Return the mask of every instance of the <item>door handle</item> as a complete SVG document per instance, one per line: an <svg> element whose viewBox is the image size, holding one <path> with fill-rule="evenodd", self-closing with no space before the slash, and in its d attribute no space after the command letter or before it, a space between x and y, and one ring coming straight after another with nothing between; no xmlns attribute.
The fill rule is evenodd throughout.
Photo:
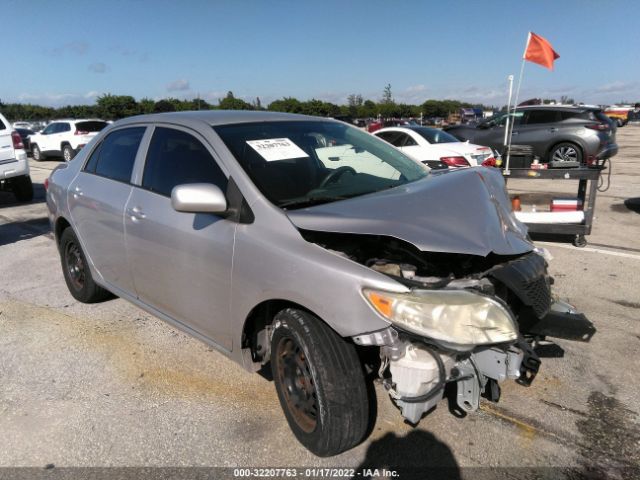
<svg viewBox="0 0 640 480"><path fill-rule="evenodd" d="M518 131L514 131L513 130L512 135L517 135L520 133Z"/></svg>
<svg viewBox="0 0 640 480"><path fill-rule="evenodd" d="M553 133L558 131L558 128L553 127L549 129L550 130L548 131Z"/></svg>
<svg viewBox="0 0 640 480"><path fill-rule="evenodd" d="M82 189L78 186L76 186L73 190L73 196L75 200L83 195Z"/></svg>
<svg viewBox="0 0 640 480"><path fill-rule="evenodd" d="M132 208L128 208L126 213L130 216L132 221L138 221L147 217L146 216L142 211L141 208L136 206Z"/></svg>

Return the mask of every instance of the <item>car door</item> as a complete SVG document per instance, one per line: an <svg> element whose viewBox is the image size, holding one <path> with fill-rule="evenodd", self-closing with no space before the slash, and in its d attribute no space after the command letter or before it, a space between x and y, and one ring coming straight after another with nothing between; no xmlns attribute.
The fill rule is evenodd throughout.
<svg viewBox="0 0 640 480"><path fill-rule="evenodd" d="M68 195L68 204L75 229L85 252L97 272L110 289L123 291L131 295L136 295L126 254L123 217L126 203L132 191L131 177L136 158L146 127L137 126L118 129L110 133L95 147L83 168L70 185Z"/></svg>
<svg viewBox="0 0 640 480"><path fill-rule="evenodd" d="M0 163L7 161L13 160L15 157L13 146L13 141L11 135L11 129L9 124L4 122L0 118Z"/></svg>
<svg viewBox="0 0 640 480"><path fill-rule="evenodd" d="M46 127L38 136L37 141L38 146L41 152L45 152L51 150L50 144L52 144L52 139L54 135L57 130L59 124L57 122L53 122Z"/></svg>
<svg viewBox="0 0 640 480"><path fill-rule="evenodd" d="M216 214L202 213L195 214L175 211L171 203L171 191L176 185L194 183L212 183L226 191L227 179L207 142L195 132L177 127L159 126L154 129L147 152L141 179L137 181L126 207L125 224L127 249L137 294L140 300L211 340L227 350L232 350L230 313L233 247L236 224Z"/></svg>
<svg viewBox="0 0 640 480"><path fill-rule="evenodd" d="M48 143L49 147L48 150L53 152L57 154L60 154L62 150L61 145L63 141L68 139L69 132L71 131L71 125L67 122L60 122L57 127L55 133L51 135Z"/></svg>
<svg viewBox="0 0 640 480"><path fill-rule="evenodd" d="M549 146L553 144L553 139L558 137L559 125L561 119L560 112L551 108L529 109L524 114L521 123L514 126L512 140L512 144L533 146L533 154L543 158Z"/></svg>

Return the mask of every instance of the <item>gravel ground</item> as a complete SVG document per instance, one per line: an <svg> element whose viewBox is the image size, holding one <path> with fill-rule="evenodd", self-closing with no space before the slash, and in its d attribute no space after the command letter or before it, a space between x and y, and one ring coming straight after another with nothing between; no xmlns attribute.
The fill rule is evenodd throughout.
<svg viewBox="0 0 640 480"><path fill-rule="evenodd" d="M367 440L353 450L329 459L317 458L298 444L285 422L272 383L261 376L249 374L217 352L120 299L94 305L77 304L68 293L62 277L58 255L48 227L42 183L58 161L31 162L37 197L29 204L17 205L10 194L0 194L0 467L33 467L38 470L0 470L0 479L10 474L32 477L69 467L310 467L387 468L400 473L400 478L425 478L416 473L433 466L447 467L447 478L478 478L483 472L493 478L529 478L546 472L551 478L622 477L621 469L640 465L640 390L635 369L640 365L640 214L628 208L640 195L640 128L629 126L618 131L619 155L614 158L610 190L598 195L593 232L586 248L577 249L568 242L541 242L553 255L550 269L556 280L555 291L576 305L599 329L589 344L558 340L565 358L545 358L536 382L529 388L506 382L500 404L483 402L479 411L462 419L451 415L445 401L415 429L405 423L382 389L377 387L378 420ZM527 201L542 202L545 194L573 193L577 187L558 181L509 181L509 189ZM128 477L148 478L144 470L126 470ZM626 479L640 471L626 471ZM110 476L123 470L107 470Z"/></svg>

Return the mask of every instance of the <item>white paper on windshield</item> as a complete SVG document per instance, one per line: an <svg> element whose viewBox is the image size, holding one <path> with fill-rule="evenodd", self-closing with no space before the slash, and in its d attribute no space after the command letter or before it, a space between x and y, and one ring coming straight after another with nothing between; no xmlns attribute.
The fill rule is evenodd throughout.
<svg viewBox="0 0 640 480"><path fill-rule="evenodd" d="M299 147L288 138L279 138L275 139L264 139L247 141L246 143L262 156L267 161L275 161L295 158L308 157L308 155Z"/></svg>

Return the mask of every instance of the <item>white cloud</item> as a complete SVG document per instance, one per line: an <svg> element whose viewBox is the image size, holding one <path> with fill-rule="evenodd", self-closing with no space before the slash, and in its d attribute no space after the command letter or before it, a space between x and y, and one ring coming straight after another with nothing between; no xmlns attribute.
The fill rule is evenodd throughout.
<svg viewBox="0 0 640 480"><path fill-rule="evenodd" d="M89 49L89 43L82 41L72 41L60 46L45 50L51 55L58 56L68 53L78 55L82 55L86 54Z"/></svg>
<svg viewBox="0 0 640 480"><path fill-rule="evenodd" d="M54 107L58 107L68 105L72 105L93 104L99 93L95 91L91 91L83 94L67 93L55 93L33 94L23 93L17 96L17 101L21 103L28 103L45 106Z"/></svg>
<svg viewBox="0 0 640 480"><path fill-rule="evenodd" d="M188 80L184 79L178 79L176 80L171 82L166 86L166 90L169 92L182 91L182 92L190 90L190 85Z"/></svg>
<svg viewBox="0 0 640 480"><path fill-rule="evenodd" d="M104 73L108 70L108 66L101 62L97 62L99 63L94 63L89 65L88 68L89 71L95 73L100 74Z"/></svg>

